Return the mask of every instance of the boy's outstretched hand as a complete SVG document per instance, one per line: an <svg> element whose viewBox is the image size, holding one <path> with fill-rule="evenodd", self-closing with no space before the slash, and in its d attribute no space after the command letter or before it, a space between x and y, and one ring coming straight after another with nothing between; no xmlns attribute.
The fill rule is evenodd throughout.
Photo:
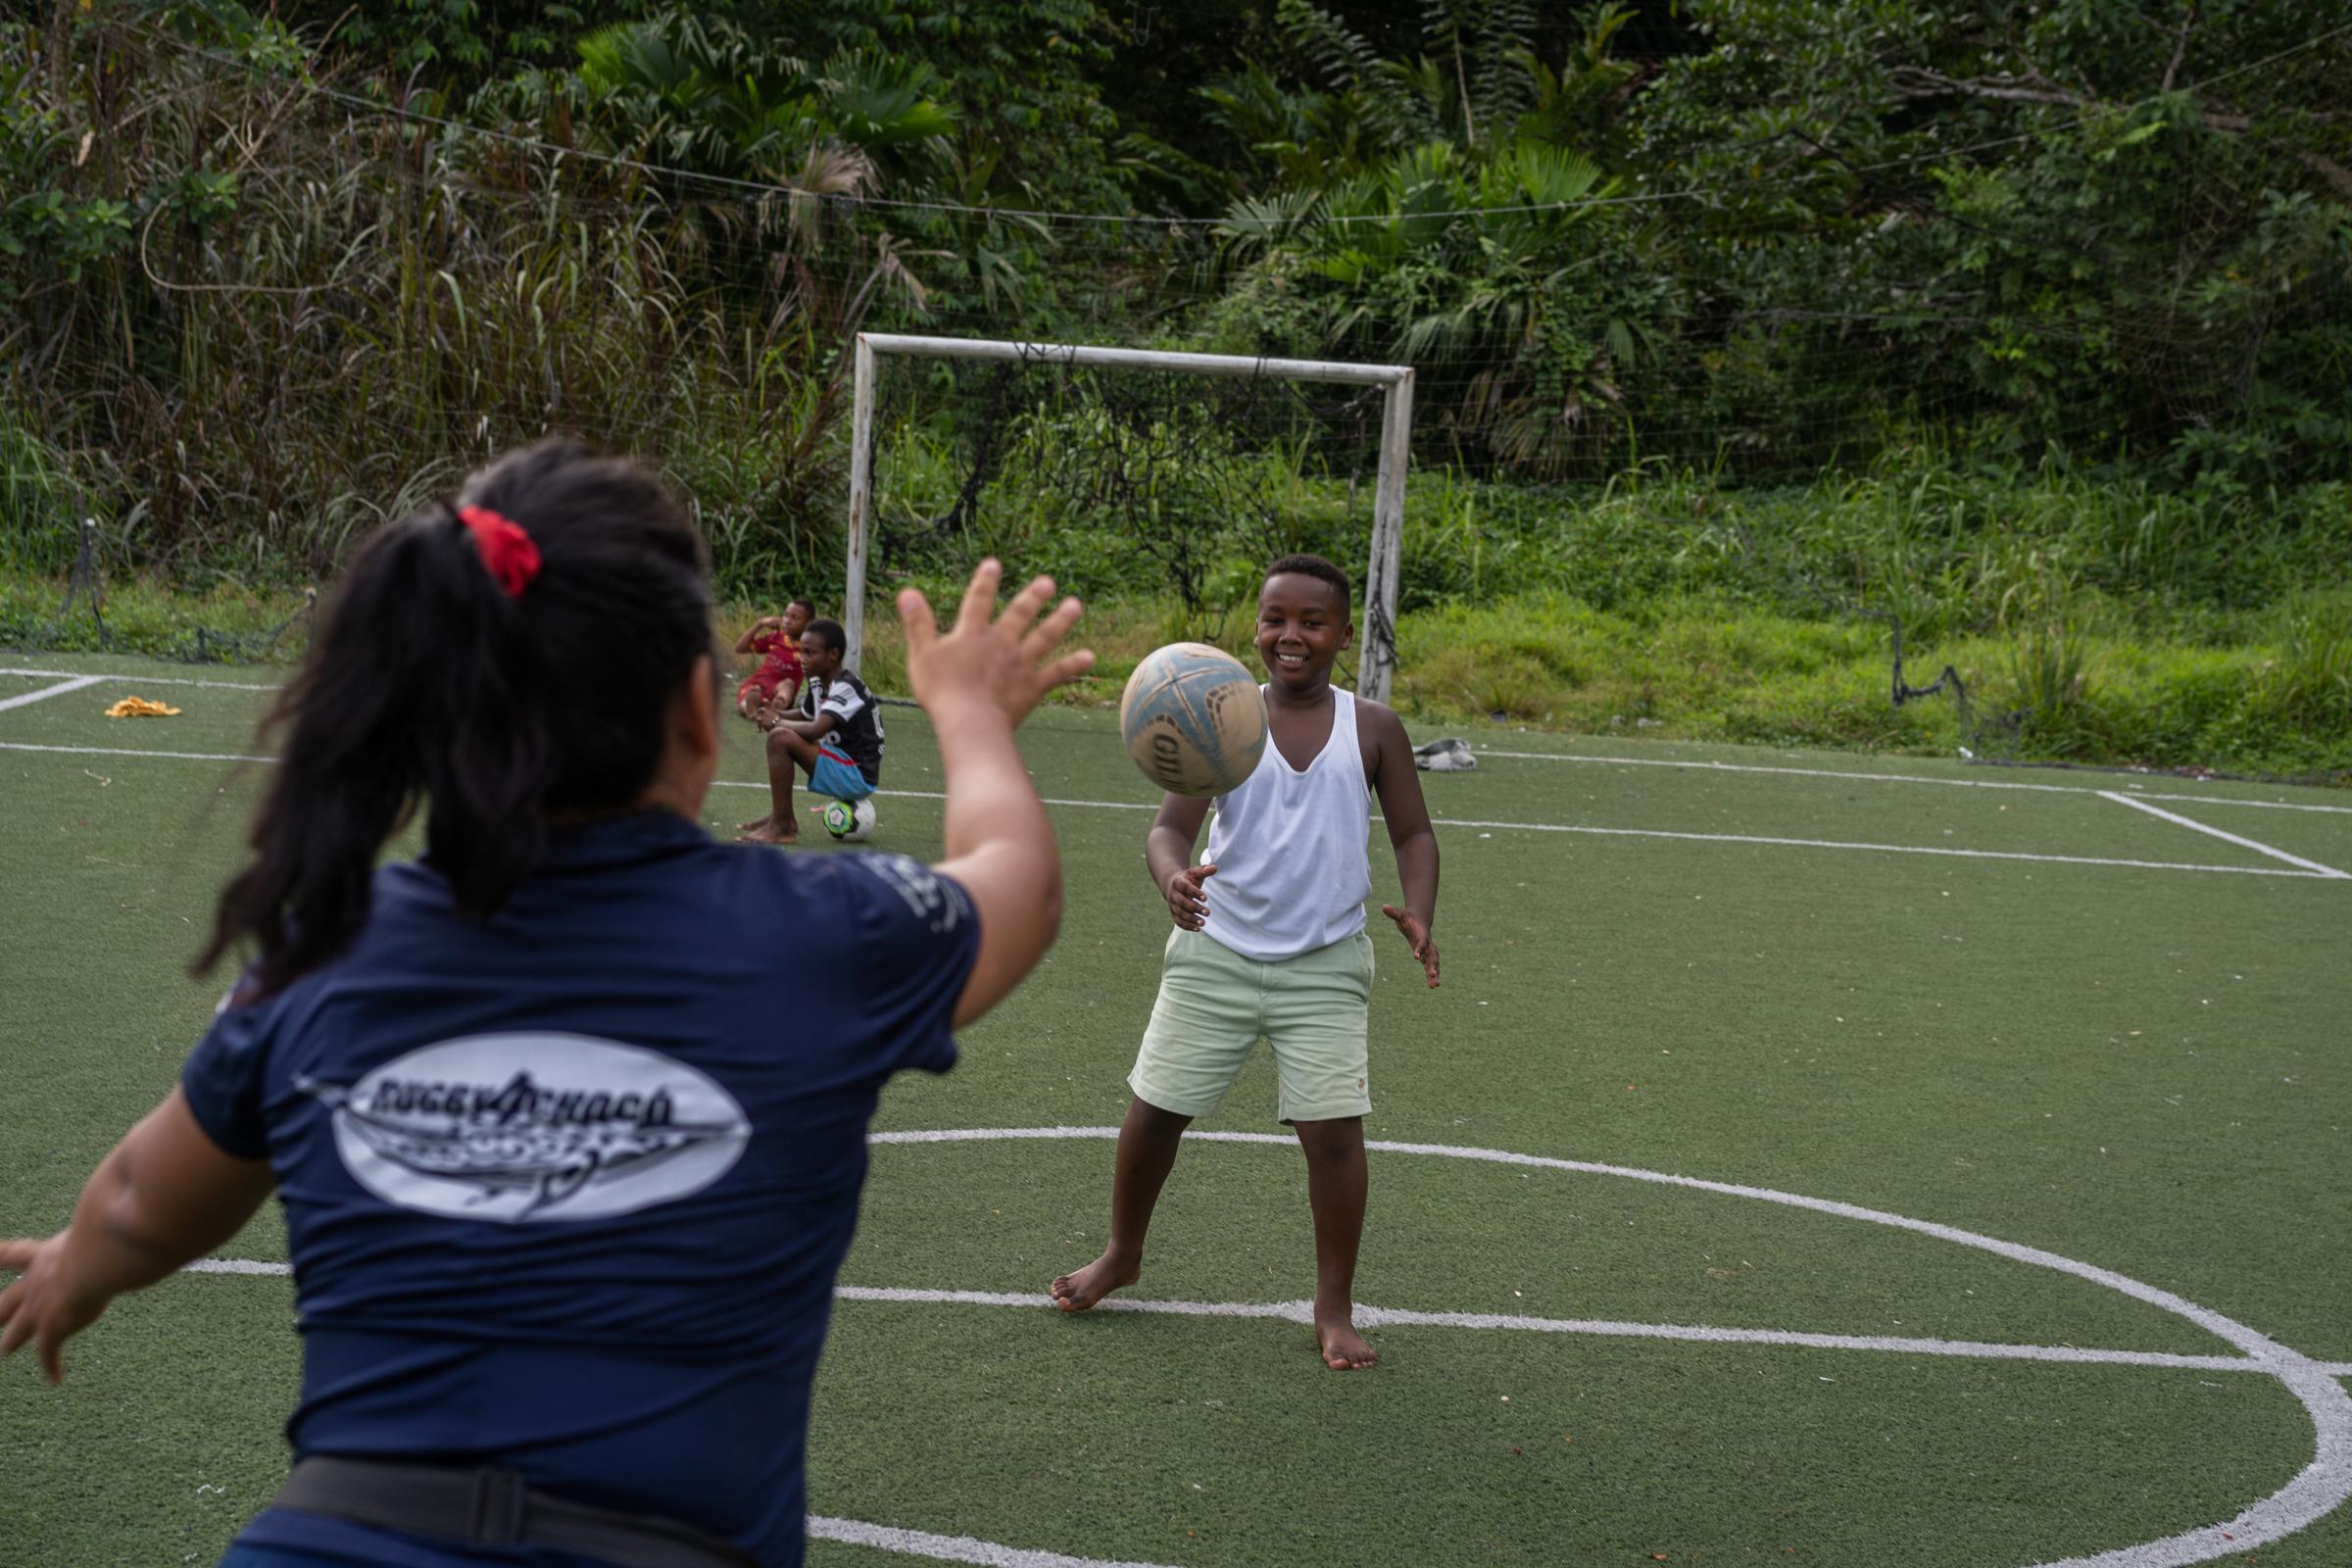
<svg viewBox="0 0 2352 1568"><path fill-rule="evenodd" d="M1381 911L1394 921L1408 944L1414 958L1423 966L1429 987L1434 989L1440 986L1440 972L1438 949L1427 925L1410 911L1384 905Z"/></svg>

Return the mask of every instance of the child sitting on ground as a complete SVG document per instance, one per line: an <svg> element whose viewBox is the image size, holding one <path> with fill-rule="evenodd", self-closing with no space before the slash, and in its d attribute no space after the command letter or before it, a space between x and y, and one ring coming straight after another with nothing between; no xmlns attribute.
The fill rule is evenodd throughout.
<svg viewBox="0 0 2352 1568"><path fill-rule="evenodd" d="M815 612L811 601L794 598L782 614L760 616L733 647L736 654L757 653L765 656L754 673L739 685L735 701L740 715L767 729L794 705L805 679L799 649L800 638Z"/></svg>
<svg viewBox="0 0 2352 1568"><path fill-rule="evenodd" d="M846 645L845 629L832 619L815 619L802 633L800 655L808 679L796 709L772 722L765 749L771 789L771 813L741 825L740 842L783 845L795 842L798 830L792 810L795 767L808 773L811 793L854 804L873 794L878 787L885 736L874 697L858 676L843 667Z"/></svg>
<svg viewBox="0 0 2352 1568"><path fill-rule="evenodd" d="M1176 927L1167 944L1160 991L1129 1082L1134 1093L1117 1143L1108 1245L1096 1262L1052 1282L1051 1296L1064 1311L1084 1310L1140 1276L1146 1230L1189 1121L1213 1112L1262 1036L1270 1042L1280 1079L1280 1119L1294 1125L1306 1159L1317 1266L1312 1317L1320 1353L1333 1370L1370 1367L1378 1358L1352 1324L1352 1285L1366 1204L1367 1010L1375 958L1362 905L1371 891L1369 792L1377 790L1397 862L1405 908L1384 906L1434 989L1439 983L1439 955L1430 933L1438 888L1438 852L1404 727L1392 710L1332 686L1333 663L1351 639L1349 581L1334 564L1314 556L1289 556L1272 563L1261 587L1255 644L1265 666L1269 741L1252 776L1218 801L1205 863L1189 864L1209 800L1167 795L1147 840L1147 860ZM1212 910L1205 883L1214 875L1218 892Z"/></svg>

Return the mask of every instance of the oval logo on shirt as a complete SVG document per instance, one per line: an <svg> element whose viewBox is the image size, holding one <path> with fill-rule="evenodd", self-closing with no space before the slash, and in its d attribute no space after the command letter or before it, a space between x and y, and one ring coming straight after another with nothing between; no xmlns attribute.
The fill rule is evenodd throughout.
<svg viewBox="0 0 2352 1568"><path fill-rule="evenodd" d="M505 1222L582 1220L624 1214L688 1196L716 1180L737 1160L750 1137L750 1121L734 1099L708 1075L650 1050L586 1036L549 1032L473 1035L412 1051L344 1088L298 1078L297 1086L330 1107L338 1154L355 1180L388 1203L450 1217Z"/></svg>

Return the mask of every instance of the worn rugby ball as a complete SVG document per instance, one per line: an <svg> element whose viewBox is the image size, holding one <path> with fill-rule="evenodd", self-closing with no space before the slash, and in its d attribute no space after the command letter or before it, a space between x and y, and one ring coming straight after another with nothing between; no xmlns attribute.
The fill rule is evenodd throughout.
<svg viewBox="0 0 2352 1568"><path fill-rule="evenodd" d="M1139 663L1125 687L1120 706L1121 737L1134 762L1152 783L1168 793L1197 798L1219 796L1236 788L1255 771L1269 733L1263 698L1256 680L1238 660L1218 649L1199 643L1176 643L1157 649Z"/></svg>

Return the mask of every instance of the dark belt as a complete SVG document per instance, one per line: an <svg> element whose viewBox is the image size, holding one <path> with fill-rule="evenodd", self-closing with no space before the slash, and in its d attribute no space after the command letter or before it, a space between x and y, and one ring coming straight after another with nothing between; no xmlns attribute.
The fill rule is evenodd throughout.
<svg viewBox="0 0 2352 1568"><path fill-rule="evenodd" d="M721 1540L668 1518L587 1507L531 1489L517 1472L491 1468L472 1469L315 1455L298 1461L270 1506L385 1528L450 1538L477 1545L530 1544L559 1547L620 1568L758 1568L752 1557Z"/></svg>

